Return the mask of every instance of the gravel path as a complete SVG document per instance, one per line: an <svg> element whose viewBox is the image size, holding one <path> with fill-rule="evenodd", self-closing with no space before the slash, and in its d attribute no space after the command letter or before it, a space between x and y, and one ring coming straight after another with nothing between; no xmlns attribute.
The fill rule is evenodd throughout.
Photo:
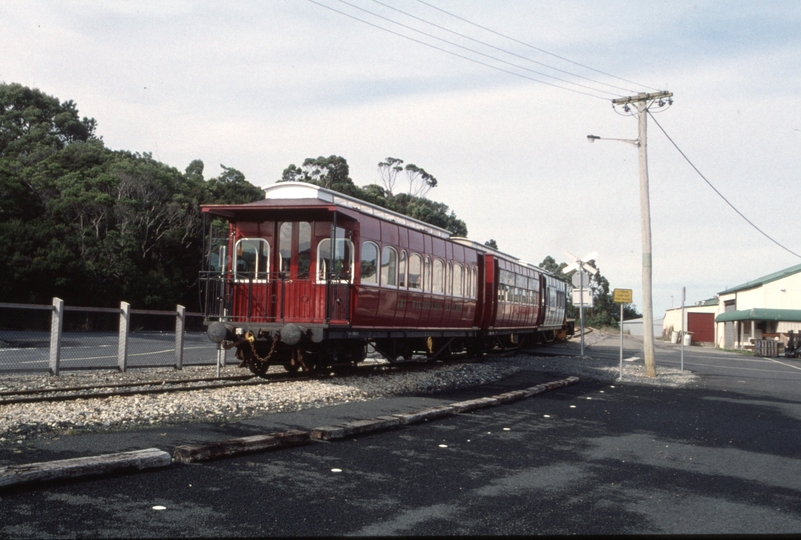
<svg viewBox="0 0 801 540"><path fill-rule="evenodd" d="M34 404L12 404L0 406L0 445L20 444L26 439L72 433L130 429L139 426L196 422L216 422L231 421L265 413L293 411L355 401L365 401L390 396L470 387L497 381L525 368L604 381L618 381L619 365L615 361L570 357L546 357L521 354L514 357L490 359L481 363L454 365L419 372L397 373L366 377L334 377L330 379L258 385L246 385L230 388L161 394ZM41 375L0 375L0 391L133 382L165 379L172 380L215 376L216 367L187 367L179 372L169 368L144 369L121 373L109 371L72 372L56 377ZM623 382L667 386L695 384L698 376L661 367L657 379L644 377L642 363L625 365ZM590 347L607 339L618 339L611 335L595 332L585 336L585 345ZM221 375L241 375L247 372L234 366L226 366ZM577 342L554 345L554 353L561 348L578 348Z"/></svg>

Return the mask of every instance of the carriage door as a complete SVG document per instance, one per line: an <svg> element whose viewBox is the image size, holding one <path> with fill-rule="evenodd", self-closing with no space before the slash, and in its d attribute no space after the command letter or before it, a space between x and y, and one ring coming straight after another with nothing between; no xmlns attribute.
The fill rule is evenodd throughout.
<svg viewBox="0 0 801 540"><path fill-rule="evenodd" d="M317 278L318 296L325 301L318 305L323 308L323 314L326 322L334 324L348 324L350 317L350 290L353 277L354 265L354 248L351 239L352 231L334 225L332 236L334 240L333 244L331 238L326 238L320 241L317 248Z"/></svg>
<svg viewBox="0 0 801 540"><path fill-rule="evenodd" d="M268 278L270 247L268 242L262 238L240 238L235 245L233 267L234 292L233 297L233 314L236 320L255 321L266 321L271 316L268 311L268 291L269 283Z"/></svg>
<svg viewBox="0 0 801 540"><path fill-rule="evenodd" d="M277 317L282 321L309 322L313 316L313 297L312 282L310 278L312 228L309 222L280 222L278 238L279 278L275 282L276 291L274 292L278 309Z"/></svg>

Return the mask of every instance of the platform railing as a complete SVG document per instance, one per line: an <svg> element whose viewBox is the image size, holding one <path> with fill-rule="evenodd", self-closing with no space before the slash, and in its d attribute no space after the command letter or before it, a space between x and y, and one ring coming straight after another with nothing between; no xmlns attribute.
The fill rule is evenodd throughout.
<svg viewBox="0 0 801 540"><path fill-rule="evenodd" d="M55 377L64 369L116 369L123 372L130 368L171 366L180 370L185 365L215 364L218 360L216 346L207 337L202 323L204 314L189 312L179 304L174 311L164 311L132 309L128 303L122 301L119 308L67 306L62 299L54 298L51 305L0 303L0 372L47 372Z"/></svg>
<svg viewBox="0 0 801 540"><path fill-rule="evenodd" d="M200 281L203 312L207 320L244 323L273 323L298 322L324 323L334 319L347 319L350 311L349 295L351 290L349 284L331 279L321 283L311 277L299 279L289 277L286 273L278 272L264 273L200 272Z"/></svg>

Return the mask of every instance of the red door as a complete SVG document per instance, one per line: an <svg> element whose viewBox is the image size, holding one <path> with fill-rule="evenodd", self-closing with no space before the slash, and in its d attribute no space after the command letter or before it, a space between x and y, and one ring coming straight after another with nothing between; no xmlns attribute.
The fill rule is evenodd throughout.
<svg viewBox="0 0 801 540"><path fill-rule="evenodd" d="M698 342L714 342L714 321L715 315L712 313L688 313L688 332L693 332L693 341Z"/></svg>

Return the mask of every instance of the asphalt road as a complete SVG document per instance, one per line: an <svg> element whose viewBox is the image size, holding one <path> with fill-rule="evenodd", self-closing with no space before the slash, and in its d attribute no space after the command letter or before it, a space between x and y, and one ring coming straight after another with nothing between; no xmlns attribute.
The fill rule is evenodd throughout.
<svg viewBox="0 0 801 540"><path fill-rule="evenodd" d="M117 368L118 363L119 335L115 332L64 332L60 352L60 370ZM0 371L41 371L46 373L49 369L50 335L46 332L7 332L0 332ZM170 366L175 364L175 332L142 331L129 333L127 364L128 368L159 366ZM205 332L186 332L184 338L183 365L212 365L216 364L217 344L211 342Z"/></svg>
<svg viewBox="0 0 801 540"><path fill-rule="evenodd" d="M800 534L801 526L801 361L780 359L776 362L693 347L686 350L685 367L701 374L701 384L690 389L588 381L509 404L367 436L221 460L205 464L175 465L167 469L0 491L0 537L144 537L243 536L630 534ZM433 395L401 397L262 417L227 425L200 424L38 441L19 455L0 448L0 463L36 461L151 447L172 451L175 445L295 428L306 428L400 412L528 387L565 376L526 370L490 387ZM677 360L678 348L659 347L658 365L670 365ZM613 341L589 349L592 355L618 354Z"/></svg>

